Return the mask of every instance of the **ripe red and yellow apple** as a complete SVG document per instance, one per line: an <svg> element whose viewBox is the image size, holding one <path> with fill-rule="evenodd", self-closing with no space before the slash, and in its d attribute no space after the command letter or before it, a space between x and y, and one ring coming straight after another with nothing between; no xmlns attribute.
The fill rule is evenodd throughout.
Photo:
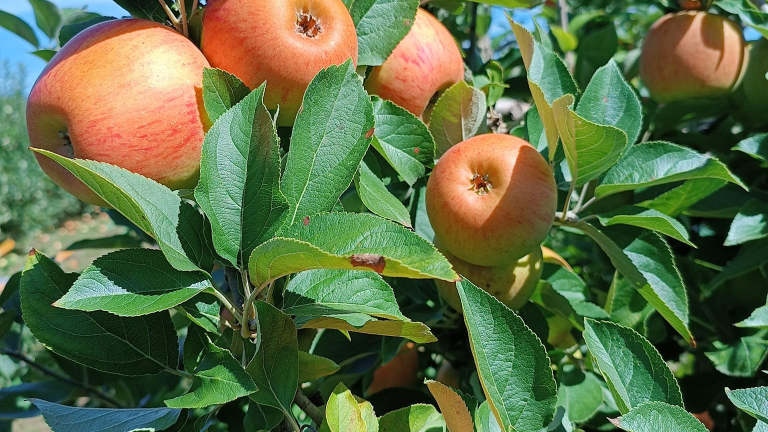
<svg viewBox="0 0 768 432"><path fill-rule="evenodd" d="M456 272L477 286L495 297L510 308L516 310L523 307L534 291L541 276L543 268L543 257L541 248L537 248L530 254L511 264L493 267L481 266L468 263L460 259L443 249L441 251L451 264ZM458 292L455 283L436 280L436 284L441 297L452 307L458 311L463 310Z"/></svg>
<svg viewBox="0 0 768 432"><path fill-rule="evenodd" d="M526 255L536 252L540 256L540 245L547 235L553 223L557 200L557 190L553 174L544 158L527 142L511 135L485 134L473 137L452 147L440 158L430 176L426 190L426 209L437 240L442 250L469 264L486 267L511 266Z"/></svg>
<svg viewBox="0 0 768 432"><path fill-rule="evenodd" d="M737 105L734 115L736 119L745 124L753 126L762 126L768 124L768 80L766 76L768 72L768 40L762 38L750 45L748 58L745 64L745 71L740 85L736 92Z"/></svg>
<svg viewBox="0 0 768 432"><path fill-rule="evenodd" d="M366 80L365 87L368 92L395 103L417 116L421 116L436 94L463 80L464 76L464 66L461 52L449 30L433 16L423 9L418 9L414 23L410 31L381 66L374 67Z"/></svg>
<svg viewBox="0 0 768 432"><path fill-rule="evenodd" d="M408 342L395 357L375 371L373 378L366 391L366 395L370 396L375 393L388 388L403 387L409 387L414 385L417 381L419 367L418 356L418 352L415 346L412 342Z"/></svg>
<svg viewBox="0 0 768 432"><path fill-rule="evenodd" d="M125 19L105 22L86 29L71 40L53 57L32 88L27 105L27 123L31 146L69 157L94 160L117 165L155 180L173 189L193 188L197 182L204 133L210 125L202 103L201 90L203 69L210 66L199 50L182 35L160 24L138 19ZM105 201L53 160L38 154L37 158L42 168L53 181L83 201L103 205Z"/></svg>
<svg viewBox="0 0 768 432"><path fill-rule="evenodd" d="M708 98L726 95L736 86L742 73L742 66L745 55L745 44L740 27L725 17L700 11L687 11L674 14L667 14L654 23L644 39L640 61L640 76L653 99L662 104L692 98Z"/></svg>
<svg viewBox="0 0 768 432"><path fill-rule="evenodd" d="M310 82L320 70L329 66L343 63L351 58L356 65L358 53L356 29L347 8L341 0L208 0L203 17L201 49L212 66L232 73L253 89L267 81L264 103L270 109L280 108L277 125L286 126L292 125L300 108L304 94Z"/></svg>

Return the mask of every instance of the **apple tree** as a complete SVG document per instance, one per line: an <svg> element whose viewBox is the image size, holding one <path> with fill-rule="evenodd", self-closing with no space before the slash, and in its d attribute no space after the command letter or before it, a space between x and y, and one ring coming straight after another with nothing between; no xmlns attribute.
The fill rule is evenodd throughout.
<svg viewBox="0 0 768 432"><path fill-rule="evenodd" d="M768 13L764 1L402 0L114 0L133 17L117 18L63 9L46 0L31 0L39 28L52 42L41 44L29 23L0 11L0 24L28 41L49 63L28 95L27 124L32 153L51 180L80 199L104 207L130 234L82 241L77 247L110 249L78 273L66 273L55 260L35 248L0 293L0 430L11 430L13 420L41 415L53 431L326 431L330 432L749 431L768 431L768 393L763 372L768 346Z"/></svg>

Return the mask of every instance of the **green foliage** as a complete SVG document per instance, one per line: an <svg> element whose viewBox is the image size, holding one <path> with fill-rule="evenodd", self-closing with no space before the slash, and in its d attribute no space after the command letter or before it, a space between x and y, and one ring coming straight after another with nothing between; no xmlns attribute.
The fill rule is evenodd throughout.
<svg viewBox="0 0 768 432"><path fill-rule="evenodd" d="M44 174L35 160L33 154L27 150L29 143L26 129L25 112L26 101L25 92L26 71L21 67L12 67L8 62L0 63L0 147L4 156L0 159L0 238L12 238L25 244L32 239L35 234L55 226L66 218L80 214L85 207L81 202L58 187Z"/></svg>

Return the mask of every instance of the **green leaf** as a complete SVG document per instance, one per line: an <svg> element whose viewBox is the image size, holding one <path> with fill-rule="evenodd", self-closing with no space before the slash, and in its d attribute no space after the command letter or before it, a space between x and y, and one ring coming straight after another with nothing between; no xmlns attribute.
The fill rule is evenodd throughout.
<svg viewBox="0 0 768 432"><path fill-rule="evenodd" d="M129 12L130 15L136 18L149 20L161 23L169 23L168 18L161 5L157 0L114 0L114 2L124 9Z"/></svg>
<svg viewBox="0 0 768 432"><path fill-rule="evenodd" d="M426 174L426 167L434 163L435 153L435 142L427 126L411 113L391 102L374 97L373 101L375 120L375 131L371 144L389 163L410 186Z"/></svg>
<svg viewBox="0 0 768 432"><path fill-rule="evenodd" d="M540 281L536 289L529 300L552 313L570 321L579 331L583 331L583 317L576 312L567 298L552 288L551 284L545 281Z"/></svg>
<svg viewBox="0 0 768 432"><path fill-rule="evenodd" d="M741 247L735 257L729 262L726 265L719 274L712 279L702 290L707 297L710 294L724 282L737 277L748 273L760 267L768 261L768 238L755 241L749 242Z"/></svg>
<svg viewBox="0 0 768 432"><path fill-rule="evenodd" d="M391 287L378 275L371 272L321 269L302 272L294 276L287 285L283 294L283 312L294 317L298 326L302 328L330 328L348 331L407 338L420 343L426 343L436 340L428 328L423 323L413 322L401 313Z"/></svg>
<svg viewBox="0 0 768 432"><path fill-rule="evenodd" d="M360 409L363 420L365 423L367 428L366 432L378 432L379 430L378 418L377 418L372 404L367 401L359 402L358 405Z"/></svg>
<svg viewBox="0 0 768 432"><path fill-rule="evenodd" d="M734 149L745 153L762 162L768 162L768 132L763 134L755 135L741 141L734 147Z"/></svg>
<svg viewBox="0 0 768 432"><path fill-rule="evenodd" d="M88 249L118 249L141 248L142 242L137 236L129 234L121 234L108 237L91 239L77 240L65 249L69 251Z"/></svg>
<svg viewBox="0 0 768 432"><path fill-rule="evenodd" d="M197 256L201 250L201 230L203 225L202 216L190 205L182 201L178 195L166 187L152 180L113 165L90 160L72 159L41 149L32 149L37 153L50 158L62 166L82 181L105 201L141 229L154 238L172 266L181 271L194 271L200 269L188 256L193 255Z"/></svg>
<svg viewBox="0 0 768 432"><path fill-rule="evenodd" d="M575 98L571 95L566 95L552 102L552 111L563 146L573 180L576 186L580 186L598 177L615 165L628 146L628 140L625 132L613 126L596 124L582 117L570 108Z"/></svg>
<svg viewBox="0 0 768 432"><path fill-rule="evenodd" d="M199 295L195 298L182 303L177 310L189 319L193 323L205 330L211 333L218 333L220 318L220 303L213 295Z"/></svg>
<svg viewBox="0 0 768 432"><path fill-rule="evenodd" d="M762 422L768 422L768 387L758 387L752 388L733 390L726 388L726 395L736 407Z"/></svg>
<svg viewBox="0 0 768 432"><path fill-rule="evenodd" d="M768 355L768 341L765 339L766 331L762 330L754 335L744 337L729 344L718 341L713 342L714 350L705 353L717 370L726 375L736 377L754 377L758 371Z"/></svg>
<svg viewBox="0 0 768 432"><path fill-rule="evenodd" d="M383 63L399 43L409 32L414 22L418 6L418 2L410 0L348 0L349 10L356 28L358 43L358 65L377 66Z"/></svg>
<svg viewBox="0 0 768 432"><path fill-rule="evenodd" d="M286 228L278 237L259 246L251 256L249 270L253 283L258 286L283 276L301 271L321 268L371 270L386 276L418 278L433 278L450 281L458 279L447 260L429 243L414 233L399 225L371 215L344 213L333 213L306 217L298 223Z"/></svg>
<svg viewBox="0 0 768 432"><path fill-rule="evenodd" d="M178 397L164 401L170 408L203 408L219 404L224 404L241 397L248 396L258 390L252 379L230 352L209 342L207 352L194 370L193 384L190 392ZM262 388L260 394L265 392L267 388Z"/></svg>
<svg viewBox="0 0 768 432"><path fill-rule="evenodd" d="M145 315L169 309L186 301L203 291L212 292L213 288L209 279L203 272L181 272L173 268L164 257L161 251L146 249L127 249L110 253L95 260L75 282L71 289L60 299L53 303L56 307L86 311L102 310L120 316L136 316Z"/></svg>
<svg viewBox="0 0 768 432"><path fill-rule="evenodd" d="M24 21L14 15L0 10L0 26L8 30L27 41L36 48L39 46L39 41L33 29Z"/></svg>
<svg viewBox="0 0 768 432"><path fill-rule="evenodd" d="M502 432L495 415L490 407L488 400L481 403L475 412L475 422L476 432Z"/></svg>
<svg viewBox="0 0 768 432"><path fill-rule="evenodd" d="M432 405L416 404L407 407L392 411L379 418L379 432L446 432L446 423L441 414Z"/></svg>
<svg viewBox="0 0 768 432"><path fill-rule="evenodd" d="M751 241L768 237L768 203L755 200L750 200L741 209L732 222L725 242L725 246L730 246L742 244Z"/></svg>
<svg viewBox="0 0 768 432"><path fill-rule="evenodd" d="M342 382L339 382L329 398L325 409L326 413L326 418L319 432L367 432L367 425L362 416L361 410L355 398ZM385 432L381 428L380 432Z"/></svg>
<svg viewBox="0 0 768 432"><path fill-rule="evenodd" d="M615 323L632 329L639 332L643 332L645 319L655 311L655 310L635 287L635 285L626 278L616 274L612 283L612 294L607 308L610 313L610 320Z"/></svg>
<svg viewBox="0 0 768 432"><path fill-rule="evenodd" d="M370 132L374 129L373 106L351 62L347 61L343 65L330 67L319 72L310 84L305 94L303 104L293 128L291 143L281 184L281 189L291 205L287 223L294 223L307 216L330 210L349 186L371 140Z"/></svg>
<svg viewBox="0 0 768 432"><path fill-rule="evenodd" d="M260 391L251 395L251 399L257 403L280 409L288 416L292 416L291 408L293 399L298 387L298 344L296 327L290 317L266 302L258 301L254 304L258 321L258 336L259 344L258 351L247 367L247 371L253 378Z"/></svg>
<svg viewBox="0 0 768 432"><path fill-rule="evenodd" d="M695 245L690 241L688 232L684 226L678 221L654 209L647 209L635 206L625 206L606 214L598 215L601 224L605 226L617 225L618 224L628 225L655 231L673 238L688 245L695 247Z"/></svg>
<svg viewBox="0 0 768 432"><path fill-rule="evenodd" d="M182 357L185 370L192 371L196 369L200 362L207 353L211 341L203 329L197 326L188 326L186 337L184 339Z"/></svg>
<svg viewBox="0 0 768 432"><path fill-rule="evenodd" d="M553 103L565 95L578 95L578 88L566 65L554 52L535 41L532 35L522 26L514 22L510 18L510 23L517 40L527 72L527 80L539 115L544 128L548 145L548 160L553 161L556 153L559 134L552 107Z"/></svg>
<svg viewBox="0 0 768 432"><path fill-rule="evenodd" d="M569 419L575 423L583 423L589 420L596 415L603 403L603 398L601 381L595 374L590 371L583 371L572 365L564 365L560 375L557 406L565 407Z"/></svg>
<svg viewBox="0 0 768 432"><path fill-rule="evenodd" d="M619 229L613 227L603 230L608 235L630 260L632 264L642 275L642 279L637 279L633 272L623 275L632 281L643 296L672 326L681 335L691 344L695 346L695 342L689 327L689 307L687 293L682 276L679 271L675 262L675 257L666 241L656 233L641 229L628 227Z"/></svg>
<svg viewBox="0 0 768 432"><path fill-rule="evenodd" d="M238 78L234 75L221 69L215 69L205 68L203 72L203 83L202 88L203 100L205 108L211 123L215 123L222 115L252 93L250 89ZM252 106L263 102L263 89L257 89L257 93L253 97L261 100L249 102ZM250 113L245 116L256 121L256 115ZM241 113L237 120L243 121L243 114L241 110ZM254 107L257 111L260 106ZM229 127L234 129L234 124ZM258 124L253 126L258 129Z"/></svg>
<svg viewBox="0 0 768 432"><path fill-rule="evenodd" d="M627 190L632 190L645 187L698 178L710 178L724 180L744 187L743 183L730 172L726 166L716 159L700 154L689 148L662 141L653 141L633 145L621 160L609 170L595 191L597 198Z"/></svg>
<svg viewBox="0 0 768 432"><path fill-rule="evenodd" d="M29 0L34 12L37 25L50 39L56 39L57 35L62 23L62 14L58 7L53 3L47 0Z"/></svg>
<svg viewBox="0 0 768 432"><path fill-rule="evenodd" d="M25 322L35 337L49 349L73 361L101 371L125 375L142 375L158 373L166 369L176 369L178 358L178 343L175 331L168 312L139 317L123 318L103 312L85 312L56 308L52 304L64 295L77 278L76 274L64 273L58 265L44 255L33 250L28 259L21 280L21 305Z"/></svg>
<svg viewBox="0 0 768 432"><path fill-rule="evenodd" d="M576 49L578 45L578 38L574 34L564 30L562 27L555 25L551 25L550 30L552 34L555 38L561 51L564 52L572 51ZM547 48L552 49L552 46Z"/></svg>
<svg viewBox="0 0 768 432"><path fill-rule="evenodd" d="M621 413L626 414L645 402L655 401L668 403L672 405L683 406L682 394L673 374L658 352L648 340L633 330L609 322L586 319L584 337L588 348L607 383Z"/></svg>
<svg viewBox="0 0 768 432"><path fill-rule="evenodd" d="M613 126L621 130L627 135L629 144L635 143L643 126L642 106L634 88L627 82L615 61L611 60L606 64L599 68L590 81L576 108L576 114L589 121L596 124Z"/></svg>
<svg viewBox="0 0 768 432"><path fill-rule="evenodd" d="M354 179L354 182L358 195L363 203L371 212L384 218L392 220L410 228L410 215L408 211L398 198L393 195L387 188L380 176L379 168L374 158L367 158L361 164L359 169Z"/></svg>
<svg viewBox="0 0 768 432"><path fill-rule="evenodd" d="M746 24L752 27L759 32L765 37L768 38L768 15L757 8L747 0L718 0L715 4L727 12L738 15L741 20Z"/></svg>
<svg viewBox="0 0 768 432"><path fill-rule="evenodd" d="M0 309L4 308L2 307L20 290L21 271L20 271L10 276L6 282L4 288L0 292Z"/></svg>
<svg viewBox="0 0 768 432"><path fill-rule="evenodd" d="M7 310L9 311L0 312L0 341L4 340L8 334L11 329L17 315L17 311L13 310Z"/></svg>
<svg viewBox="0 0 768 432"><path fill-rule="evenodd" d="M426 208L426 182L420 182L413 190L410 200L409 205L411 217L413 221L413 228L418 235L430 242L434 242L434 231L429 220Z"/></svg>
<svg viewBox="0 0 768 432"><path fill-rule="evenodd" d="M683 213L695 204L713 194L727 184L725 180L709 178L695 178L686 181L681 185L674 188L653 199L638 204L638 206L657 210L671 217L676 217Z"/></svg>
<svg viewBox="0 0 768 432"><path fill-rule="evenodd" d="M251 253L258 245L271 238L284 222L288 209L288 202L280 191L280 162L278 136L272 118L263 103L265 85L262 85L221 116L206 135L203 145L200 180L195 191L195 197L211 222L213 233L213 243L220 256L236 267L244 266Z"/></svg>
<svg viewBox="0 0 768 432"><path fill-rule="evenodd" d="M707 428L691 414L684 409L678 406L669 405L661 402L648 402L637 407L627 414L617 419L611 419L611 423L620 428L626 431L633 432L653 432L666 431L689 432L708 432Z"/></svg>
<svg viewBox="0 0 768 432"><path fill-rule="evenodd" d="M768 305L762 306L754 310L749 317L742 321L735 324L733 324L737 327L747 328L751 328L768 329Z"/></svg>
<svg viewBox="0 0 768 432"><path fill-rule="evenodd" d="M474 429L472 416L466 403L458 391L437 381L429 380L425 382L430 392L437 402L444 417L446 425L449 431L471 431Z"/></svg>
<svg viewBox="0 0 768 432"><path fill-rule="evenodd" d="M486 113L487 109L486 94L462 81L448 88L437 100L429 120L429 130L435 139L436 155L438 158L454 145L472 137L484 131L487 125Z"/></svg>
<svg viewBox="0 0 768 432"><path fill-rule="evenodd" d="M505 82L505 73L503 68L500 63L492 60L486 64L485 69L486 75L475 75L475 87L481 89L486 95L486 105L489 107L494 106L503 95L505 89L509 87Z"/></svg>
<svg viewBox="0 0 768 432"><path fill-rule="evenodd" d="M283 296L283 313L298 317L304 317L337 316L347 314L366 314L383 318L409 321L400 311L392 288L377 274L371 272L339 270L318 269L299 273L292 278L286 287ZM343 291L338 287L344 287Z"/></svg>
<svg viewBox="0 0 768 432"><path fill-rule="evenodd" d="M85 408L65 406L39 399L30 399L40 410L46 422L50 425L54 425L56 432L79 432L83 431L96 432L114 432L119 424L119 430L126 431L149 429L159 431L167 429L175 424L181 413L181 409L157 408L131 409Z"/></svg>
<svg viewBox="0 0 768 432"><path fill-rule="evenodd" d="M312 382L323 377L331 375L337 372L340 368L338 364L327 358L302 351L298 351L298 383Z"/></svg>
<svg viewBox="0 0 768 432"><path fill-rule="evenodd" d="M456 283L461 300L472 350L482 386L500 425L506 430L513 428L520 431L538 430L551 421L555 407L557 389L546 350L539 339L526 325L521 318L489 294L467 281Z"/></svg>
<svg viewBox="0 0 768 432"><path fill-rule="evenodd" d="M265 405L260 405L250 400L243 424L245 432L272 432L281 422L284 418L284 414L281 410Z"/></svg>
<svg viewBox="0 0 768 432"><path fill-rule="evenodd" d="M101 16L97 14L92 14L90 18L62 26L58 36L60 45L63 46L82 31L94 25L104 22L116 19L115 17L107 16Z"/></svg>
<svg viewBox="0 0 768 432"><path fill-rule="evenodd" d="M57 52L56 50L48 49L39 49L41 50L32 51L31 54L45 61L45 62L49 62Z"/></svg>

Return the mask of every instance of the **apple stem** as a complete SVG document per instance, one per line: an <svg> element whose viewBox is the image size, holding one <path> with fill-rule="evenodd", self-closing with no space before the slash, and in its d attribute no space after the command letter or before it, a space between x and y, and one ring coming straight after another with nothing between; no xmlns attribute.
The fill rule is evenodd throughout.
<svg viewBox="0 0 768 432"><path fill-rule="evenodd" d="M297 389L294 399L294 403L313 421L318 425L322 425L325 414L323 409L318 407L299 389Z"/></svg>
<svg viewBox="0 0 768 432"><path fill-rule="evenodd" d="M560 0L558 1L560 12L560 16L561 26L564 32L569 32L569 17L568 19L569 8L566 0ZM575 62L574 61L574 56L572 51L565 52L565 60L568 66L569 70L573 71Z"/></svg>
<svg viewBox="0 0 768 432"><path fill-rule="evenodd" d="M185 0L179 0L180 20L181 21L182 33L185 37L189 38L188 24L188 20L187 18Z"/></svg>
<svg viewBox="0 0 768 432"><path fill-rule="evenodd" d="M158 1L163 9L176 30L179 32L183 31L182 30L180 24L178 20L174 14L167 5L164 0L158 0Z"/></svg>
<svg viewBox="0 0 768 432"><path fill-rule="evenodd" d="M561 220L565 220L565 215L567 215L568 214L571 198L573 194L575 186L575 182L573 181L572 181L569 188L565 201L562 213L561 214Z"/></svg>

